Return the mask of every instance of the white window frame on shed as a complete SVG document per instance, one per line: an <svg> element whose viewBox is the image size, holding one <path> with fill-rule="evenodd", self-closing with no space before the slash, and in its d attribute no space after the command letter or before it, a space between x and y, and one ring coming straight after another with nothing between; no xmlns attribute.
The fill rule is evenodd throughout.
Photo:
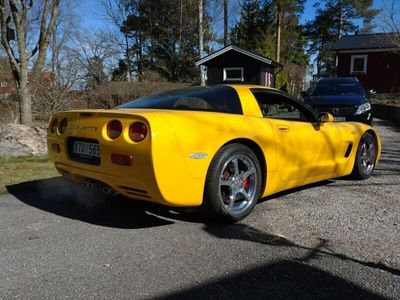
<svg viewBox="0 0 400 300"><path fill-rule="evenodd" d="M244 81L244 68L242 67L226 67L228 68L223 68L223 81ZM227 71L233 71L231 70L236 70L234 71L240 70L241 74L241 77L239 78L227 78L226 70Z"/></svg>
<svg viewBox="0 0 400 300"><path fill-rule="evenodd" d="M367 74L367 67L368 55L351 55L350 73L350 75L354 73L357 73L362 72L363 74ZM360 58L364 59L364 63L363 70L361 71L355 71L354 68L354 60L356 59L360 59Z"/></svg>

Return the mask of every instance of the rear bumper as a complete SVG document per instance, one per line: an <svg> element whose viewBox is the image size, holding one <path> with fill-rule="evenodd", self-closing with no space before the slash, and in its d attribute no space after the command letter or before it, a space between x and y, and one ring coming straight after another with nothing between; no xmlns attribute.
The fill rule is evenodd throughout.
<svg viewBox="0 0 400 300"><path fill-rule="evenodd" d="M55 161L55 166L58 172L62 175L77 182L94 181L102 183L103 186L108 186L118 193L130 198L136 198L134 199L149 201L167 205L169 204L161 198L158 191L155 191L139 180L122 178L118 176L112 175L73 166Z"/></svg>
<svg viewBox="0 0 400 300"><path fill-rule="evenodd" d="M133 166L124 166L113 164L110 158L113 150L103 147L100 165L89 164L69 159L67 145L61 140L56 138L48 137L48 152L56 168L60 174L77 182L88 182L95 181L100 183L105 187L109 187L114 191L130 198L147 201L169 206L191 207L201 205L204 183L201 178L193 178L182 164L180 157L170 155L166 152L167 147L163 147L162 152L166 153L169 159L163 159L161 156L157 161L161 159L164 163L155 163L152 158L152 155L147 151L130 152L133 154ZM55 143L58 144L61 150L59 153L55 153L51 145Z"/></svg>

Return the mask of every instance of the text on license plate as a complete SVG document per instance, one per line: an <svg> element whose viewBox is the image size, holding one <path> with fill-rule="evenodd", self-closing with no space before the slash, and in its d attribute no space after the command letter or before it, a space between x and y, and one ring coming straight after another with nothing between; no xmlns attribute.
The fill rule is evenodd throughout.
<svg viewBox="0 0 400 300"><path fill-rule="evenodd" d="M95 157L100 157L100 149L99 144L87 142L77 141L75 141L73 147L73 153L83 155Z"/></svg>
<svg viewBox="0 0 400 300"><path fill-rule="evenodd" d="M341 122L347 121L346 120L346 118L344 117L334 117L334 121Z"/></svg>

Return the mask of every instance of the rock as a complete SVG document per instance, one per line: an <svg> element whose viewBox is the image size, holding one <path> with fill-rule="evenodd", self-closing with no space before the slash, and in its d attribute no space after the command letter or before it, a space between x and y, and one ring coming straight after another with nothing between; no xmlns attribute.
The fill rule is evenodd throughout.
<svg viewBox="0 0 400 300"><path fill-rule="evenodd" d="M14 124L7 124L0 127L0 156L10 157L27 156L40 156L47 155L47 144L46 139L47 135L46 130L36 127L32 127L24 125Z"/></svg>

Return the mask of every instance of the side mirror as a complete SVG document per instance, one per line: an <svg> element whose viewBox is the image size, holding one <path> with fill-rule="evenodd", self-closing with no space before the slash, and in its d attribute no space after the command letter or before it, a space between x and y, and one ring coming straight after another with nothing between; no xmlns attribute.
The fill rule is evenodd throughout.
<svg viewBox="0 0 400 300"><path fill-rule="evenodd" d="M332 122L334 121L334 117L329 113L323 112L324 113L319 113L318 116L318 122L321 123L325 123Z"/></svg>

